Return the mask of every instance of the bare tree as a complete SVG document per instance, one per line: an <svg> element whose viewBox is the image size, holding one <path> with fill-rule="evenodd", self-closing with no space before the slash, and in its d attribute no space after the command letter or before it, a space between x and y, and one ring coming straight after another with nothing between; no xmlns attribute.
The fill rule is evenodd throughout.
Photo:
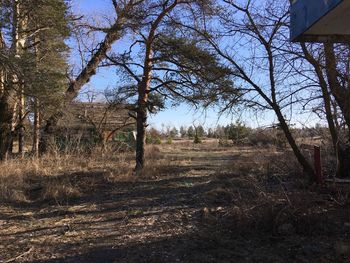
<svg viewBox="0 0 350 263"><path fill-rule="evenodd" d="M342 125L338 123L339 116L337 112L338 105L336 99L335 101L331 87L335 85L329 72L335 70L335 64L331 65L325 57L330 55L325 53L322 44L311 44L307 45L303 43L301 45L302 52L300 54L300 58L305 60L312 66L317 82L321 92L321 96L323 104L322 107L323 109L322 114L324 114L326 118L330 134L332 139L334 151L336 153L337 161L337 176L342 177L348 175L350 158L347 142L348 138L344 141L344 136L341 136ZM346 100L346 96L340 99L342 100ZM330 56L335 60L334 54ZM345 92L347 88L343 88ZM338 85L341 83L337 81Z"/></svg>
<svg viewBox="0 0 350 263"><path fill-rule="evenodd" d="M286 138L298 161L310 178L313 179L314 171L312 167L300 150L291 132L286 115L286 111L295 104L297 99L296 94L304 90L304 86L300 87L298 79L300 75L292 69L290 62L294 58L287 52L283 51L283 47L289 44L289 30L288 25L289 13L287 1L283 4L268 0L258 4L251 1L242 1L224 0L219 17L220 21L220 28L216 26L210 27L209 22L200 31L192 27L189 29L193 30L209 43L213 49L231 69L235 77L236 85L241 86L241 101L246 107L273 111ZM236 92L223 90L219 95L225 105L222 110L231 109L234 104L230 103L230 94Z"/></svg>
<svg viewBox="0 0 350 263"><path fill-rule="evenodd" d="M343 118L347 127L347 133L346 139L341 140L339 133L335 139L337 139L337 154L338 160L337 175L340 177L350 177L350 95L349 68L348 66L350 62L349 57L349 50L348 46L342 48L342 52L339 53L343 55L342 59L345 60L345 67L342 67L341 62L341 58L336 58L334 45L327 43L324 44L325 58L325 69L329 85L329 89L337 104L340 109Z"/></svg>

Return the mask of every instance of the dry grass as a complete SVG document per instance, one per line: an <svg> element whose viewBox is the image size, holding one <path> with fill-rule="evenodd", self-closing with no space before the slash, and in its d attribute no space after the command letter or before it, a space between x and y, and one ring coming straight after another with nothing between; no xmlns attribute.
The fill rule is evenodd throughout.
<svg viewBox="0 0 350 263"><path fill-rule="evenodd" d="M133 152L118 152L112 147L102 150L97 148L88 154L81 152L78 156L75 149L61 154L57 152L39 159L31 158L10 160L0 164L0 202L28 202L32 200L49 200L64 201L81 196L81 187L72 174L85 172L91 174L102 173L107 182L129 181L141 179L155 179L175 175L189 173L203 175L210 173L212 159L219 155L225 160L221 172L225 173L226 170L237 175L248 175L258 178L269 178L273 176L281 180L285 177L298 175L302 174L299 167L289 152L282 153L273 148L267 149L260 149L249 147L232 148L224 149L218 146L217 140L209 140L196 145L189 141L178 141L173 145L164 145L160 146L148 145L146 149L146 167L139 178L133 177L134 157ZM208 167L202 167L204 161ZM237 156L230 161L232 155ZM93 180L88 182L93 186Z"/></svg>
<svg viewBox="0 0 350 263"><path fill-rule="evenodd" d="M58 152L38 158L13 159L0 164L0 201L10 203L27 203L34 200L36 201L53 200L57 202L64 202L72 198L79 197L81 193L81 182L77 182L72 174L77 173L88 173L92 175L95 173L102 173L107 182L114 183L120 181L134 181L140 179L155 178L168 175L172 172L175 167L179 167L182 161L167 160L158 146L151 145L146 147L146 154L147 158L146 167L140 177L135 177L133 172L134 164L134 154L131 152L114 152L115 149L104 150L96 149L93 153L77 155L76 151L67 153L59 154ZM169 149L173 146L162 146ZM93 181L91 186L93 189Z"/></svg>
<svg viewBox="0 0 350 263"><path fill-rule="evenodd" d="M273 149L246 147L220 148L215 140L201 145L178 141L172 145L147 146L146 157L146 167L140 176L134 176L134 154L130 152L120 152L95 150L89 154L55 154L38 159L11 160L0 165L0 196L3 227L0 231L0 253L3 258L12 258L30 251L19 262L41 262L56 257L65 262L66 258L70 258L69 262L94 262L91 258L108 261L112 256L119 262L171 262L175 257L177 262L229 262L233 260L239 262L284 262L296 255L295 263L334 257L331 245L341 237L345 239L344 223L348 222L347 209L350 203L349 189L305 189L296 184L295 175L300 175L289 152L283 152ZM305 255L303 248L308 253L310 243L322 252ZM27 202L28 206L16 205Z"/></svg>
<svg viewBox="0 0 350 263"><path fill-rule="evenodd" d="M80 186L75 180L72 174L79 172L95 173L102 172L108 181L112 181L130 176L132 172L130 157L125 153L112 154L112 153L84 155L80 156L65 154L53 154L44 156L41 158L12 159L0 164L0 198L1 202L16 203L25 203L34 200L56 200L57 202L66 200L80 196Z"/></svg>

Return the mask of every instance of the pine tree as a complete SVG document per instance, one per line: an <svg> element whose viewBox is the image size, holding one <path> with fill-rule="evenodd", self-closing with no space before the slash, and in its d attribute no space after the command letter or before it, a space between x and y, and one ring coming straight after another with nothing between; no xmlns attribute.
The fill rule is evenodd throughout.
<svg viewBox="0 0 350 263"><path fill-rule="evenodd" d="M180 127L180 132L181 138L185 138L187 133L187 129L183 126Z"/></svg>
<svg viewBox="0 0 350 263"><path fill-rule="evenodd" d="M27 86L27 94L30 94L31 100L31 110L34 111L33 136L33 151L36 155L39 149L40 131L40 120L49 116L61 105L64 99L64 92L68 84L68 80L66 74L68 68L67 59L68 48L64 40L70 35L70 20L69 7L64 0L51 0L49 1L38 1L36 9L37 9L36 16L31 18L32 27L36 29L37 33L31 39L33 48L31 49L32 63L30 73L27 77L32 84Z"/></svg>
<svg viewBox="0 0 350 263"><path fill-rule="evenodd" d="M129 101L133 101L136 118L137 130L136 155L136 174L142 170L145 162L145 133L147 125L151 94L157 94L163 98L172 99L177 102L182 101L196 103L203 98L204 91L216 86L226 86L232 84L228 76L230 72L226 70L209 50L200 45L197 39L189 34L183 35L185 30L181 30L181 18L177 14L184 15L187 11L189 15L183 17L191 17L195 12L198 16L203 14L211 2L207 0L175 1L163 1L146 1L143 10L145 16L140 28L133 33L133 37L137 39L130 48L130 52L120 55L113 55L108 57L111 64L119 67L134 81L133 86L126 82L124 87L117 89L119 94L123 90L132 97Z"/></svg>
<svg viewBox="0 0 350 263"><path fill-rule="evenodd" d="M8 43L6 46L6 39L3 43L2 51L7 59L2 61L2 63L5 68L7 78L3 85L3 89L0 101L0 160L4 160L12 147L13 136L15 125L15 112L18 101L17 100L18 93L22 88L22 82L20 66L19 66L24 53L27 37L27 23L28 15L24 11L24 2L17 0L13 0L11 1L3 1L1 8L1 32L6 32L5 38L8 37Z"/></svg>
<svg viewBox="0 0 350 263"><path fill-rule="evenodd" d="M67 66L65 58L67 49L66 45L64 41L69 35L69 8L65 0L40 0L36 1L24 0L8 0L2 1L1 24L1 32L4 32L4 46L1 51L5 53L8 60L2 63L5 67L7 78L3 85L3 91L0 100L0 159L4 159L11 148L11 144L16 130L19 130L19 150L23 152L24 145L24 120L30 108L29 101L42 101L44 105L52 105L54 100L58 101L60 98L59 94L66 83L65 82L65 74Z"/></svg>

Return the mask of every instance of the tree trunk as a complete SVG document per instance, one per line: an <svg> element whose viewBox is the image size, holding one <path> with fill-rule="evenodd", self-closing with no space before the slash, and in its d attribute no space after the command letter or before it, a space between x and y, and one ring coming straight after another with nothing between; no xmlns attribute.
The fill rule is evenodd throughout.
<svg viewBox="0 0 350 263"><path fill-rule="evenodd" d="M6 77L6 73L5 68L3 65L0 65L0 98L3 95L4 91ZM0 28L0 50L4 49L6 46L4 42L3 35Z"/></svg>
<svg viewBox="0 0 350 263"><path fill-rule="evenodd" d="M328 90L323 90L323 100L324 98L326 116L330 132L332 139L333 146L337 161L336 168L336 177L348 177L350 172L350 146L346 143L341 143L339 140L339 135L335 123L337 117L335 112L334 115L331 109L331 98L329 94L328 95Z"/></svg>
<svg viewBox="0 0 350 263"><path fill-rule="evenodd" d="M297 159L299 163L303 168L304 171L309 177L310 182L315 180L315 174L314 170L310 164L302 153L297 145L293 135L292 135L283 115L278 106L274 106L274 110L278 118L281 128L285 135L289 144L293 151L293 152Z"/></svg>
<svg viewBox="0 0 350 263"><path fill-rule="evenodd" d="M14 72L11 72L6 75L11 76L11 80L3 86L3 94L0 100L0 160L4 160L7 156L12 146L13 138L13 133L15 118L15 105L18 99L17 98L19 88L18 84L20 80L18 74ZM27 17L21 14L21 5L20 1L16 0L13 3L13 14L12 21L13 25L12 36L11 54L11 58L14 62L18 57L20 57L23 52L27 36L26 30L27 24Z"/></svg>
<svg viewBox="0 0 350 263"><path fill-rule="evenodd" d="M13 134L12 130L13 120L13 114L15 106L15 93L5 92L2 97L0 101L0 156L0 160L5 160L11 148L12 140L13 140L12 136Z"/></svg>
<svg viewBox="0 0 350 263"><path fill-rule="evenodd" d="M18 116L18 124L17 129L18 127L18 152L20 157L23 158L24 156L24 140L25 130L24 126L25 110L25 101L23 91L23 87L22 87L19 93Z"/></svg>
<svg viewBox="0 0 350 263"><path fill-rule="evenodd" d="M39 145L39 150L40 154L46 153L54 149L55 147L55 133L57 126L58 122L63 116L63 112L59 111L59 112L51 116L46 122L46 124L43 130L43 134L40 138Z"/></svg>
<svg viewBox="0 0 350 263"><path fill-rule="evenodd" d="M147 113L148 95L150 91L150 87L152 63L152 51L151 42L148 43L146 50L146 57L144 65L144 69L142 81L138 84L138 96L137 109L136 124L137 128L136 147L136 165L135 170L137 175L143 169L145 161L145 142L147 122Z"/></svg>
<svg viewBox="0 0 350 263"><path fill-rule="evenodd" d="M338 145L337 158L338 161L337 166L336 176L340 178L345 178L350 176L350 146L346 144L347 145Z"/></svg>
<svg viewBox="0 0 350 263"><path fill-rule="evenodd" d="M0 97L2 96L4 92L5 82L5 71L3 67L1 65L0 67ZM1 45L0 47L1 49Z"/></svg>
<svg viewBox="0 0 350 263"><path fill-rule="evenodd" d="M9 150L9 154L11 154L13 153L14 141L18 133L17 132L17 126L18 108L18 99L16 99L15 103L14 101L13 110L12 118L11 131L11 141ZM14 93L14 90L13 91Z"/></svg>
<svg viewBox="0 0 350 263"><path fill-rule="evenodd" d="M328 90L323 90L323 100L324 98L326 116L330 132L332 138L332 142L337 161L336 168L336 177L340 177L340 178L349 176L350 170L350 149L349 145L339 142L339 136L338 131L336 128L335 122L337 117L336 114L332 112L331 107L331 98L329 94L328 95Z"/></svg>
<svg viewBox="0 0 350 263"><path fill-rule="evenodd" d="M39 155L39 150L40 132L40 118L39 101L36 97L34 100L34 114L33 133L33 142L32 151L35 157Z"/></svg>
<svg viewBox="0 0 350 263"><path fill-rule="evenodd" d="M336 101L343 115L346 124L348 128L347 136L346 141L337 140L337 168L336 177L350 177L350 145L349 147L350 139L350 94L349 90L342 86L338 79L337 61L335 56L333 44L325 43L324 46L325 52L326 68L326 72L330 89L332 94Z"/></svg>
<svg viewBox="0 0 350 263"><path fill-rule="evenodd" d="M135 170L137 174L141 172L144 166L145 160L145 145L147 121L147 111L148 97L150 90L150 86L152 70L152 64L153 66L152 58L153 54L152 45L156 28L152 26L146 46L145 58L143 72L143 77L141 81L138 86L138 96L137 109L136 124L137 128L136 147L136 165Z"/></svg>
<svg viewBox="0 0 350 263"><path fill-rule="evenodd" d="M325 49L326 67L326 71L331 92L335 99L342 113L347 126L350 130L350 93L344 86L343 88L338 79L337 61L335 56L333 44L325 43L324 45Z"/></svg>
<svg viewBox="0 0 350 263"><path fill-rule="evenodd" d="M140 107L138 110L137 114L136 123L137 127L136 146L136 165L135 169L136 173L140 172L143 169L145 161L145 138L146 134L147 118L147 108L145 107Z"/></svg>
<svg viewBox="0 0 350 263"><path fill-rule="evenodd" d="M301 44L305 57L314 68L319 80L319 82L322 92L322 96L324 103L324 107L327 121L332 140L334 151L337 159L336 176L338 177L342 177L350 171L350 157L349 150L347 150L348 146L341 144L339 140L339 132L340 128L337 119L337 102L332 101L332 97L329 91L328 87L330 87L333 94L335 92L334 85L337 85L336 77L334 74L334 68L336 64L332 45L325 44L327 71L328 84L325 75L322 70L320 62L315 59L309 52L305 44Z"/></svg>
<svg viewBox="0 0 350 263"><path fill-rule="evenodd" d="M4 90L5 74L4 71L0 66L0 98L3 94Z"/></svg>

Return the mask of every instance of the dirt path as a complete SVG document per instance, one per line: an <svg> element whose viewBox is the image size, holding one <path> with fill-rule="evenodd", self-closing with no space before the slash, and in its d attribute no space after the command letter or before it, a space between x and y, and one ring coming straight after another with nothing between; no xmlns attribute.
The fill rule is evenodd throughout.
<svg viewBox="0 0 350 263"><path fill-rule="evenodd" d="M151 179L142 179L111 182L103 172L84 172L71 174L77 184L90 185L84 189L82 196L65 202L46 204L48 203L33 202L25 206L0 206L0 262L60 262L308 262L312 259L320 260L312 262L342 262L343 258L336 255L333 244L339 239L338 232L324 241L318 237L326 233L308 236L294 234L295 230L288 236L274 236L265 229L269 222L254 221L248 225L257 228L253 231L235 231L241 227L237 223L249 219L245 210L249 207L254 210L270 204L259 203L259 193L250 182L242 181L230 169L232 162L244 157L238 153L206 152L188 151L185 157L179 153L164 152L162 157L175 165L166 166L162 173ZM284 208L287 201L283 199L280 203ZM335 231L344 231L343 227Z"/></svg>

